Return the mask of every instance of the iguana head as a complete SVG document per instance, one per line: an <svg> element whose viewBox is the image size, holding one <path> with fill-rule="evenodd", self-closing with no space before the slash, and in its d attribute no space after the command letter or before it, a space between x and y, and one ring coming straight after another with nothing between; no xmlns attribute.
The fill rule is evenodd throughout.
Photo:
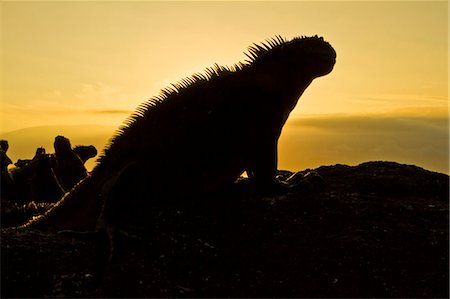
<svg viewBox="0 0 450 299"><path fill-rule="evenodd" d="M332 46L321 37L316 36L312 37L295 38L286 44L284 49L282 49L288 62L294 70L297 69L314 77L312 78L323 76L331 72L336 61L336 53Z"/></svg>
<svg viewBox="0 0 450 299"><path fill-rule="evenodd" d="M54 145L55 153L57 154L65 152L71 151L71 146L70 141L69 139L59 135L55 137Z"/></svg>
<svg viewBox="0 0 450 299"><path fill-rule="evenodd" d="M264 43L260 45L255 44L249 48L249 54L247 54L251 63L265 65L276 65L289 73L295 77L301 76L310 78L311 80L317 77L323 76L331 72L336 61L336 53L332 46L321 37L316 36L310 37L296 37L289 41L279 36L268 40Z"/></svg>

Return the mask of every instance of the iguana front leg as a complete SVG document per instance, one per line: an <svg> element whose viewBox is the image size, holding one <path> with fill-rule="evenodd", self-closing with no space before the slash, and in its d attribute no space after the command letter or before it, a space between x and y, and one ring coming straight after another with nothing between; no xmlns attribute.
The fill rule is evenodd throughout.
<svg viewBox="0 0 450 299"><path fill-rule="evenodd" d="M269 138L265 137L267 138L263 138L257 142L255 147L252 151L251 157L249 159L249 165L247 171L249 178L253 180L258 187L263 189L268 186L274 184L277 167L277 141L273 138Z"/></svg>
<svg viewBox="0 0 450 299"><path fill-rule="evenodd" d="M248 160L247 175L254 183L259 192L266 193L280 192L285 190L286 184L278 181L275 178L277 172L278 158L278 141L281 131L280 123L283 124L284 122L274 119L272 115L272 118L266 118L258 122L259 126L255 127L255 131L252 137L251 145L248 154Z"/></svg>

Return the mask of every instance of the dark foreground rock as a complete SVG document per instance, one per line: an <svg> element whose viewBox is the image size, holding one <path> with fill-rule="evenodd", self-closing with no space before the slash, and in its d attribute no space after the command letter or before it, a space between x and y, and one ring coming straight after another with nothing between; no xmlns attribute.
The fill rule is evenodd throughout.
<svg viewBox="0 0 450 299"><path fill-rule="evenodd" d="M154 219L154 227L146 232L131 232L122 238L117 260L104 264L105 255L98 240L77 238L34 231L1 230L1 297L262 297L449 297L448 198L449 177L413 166L384 162L368 162L355 167L340 165L321 167L315 170L325 179L325 185L312 184L283 195L262 198L249 192L244 184L211 199L196 199L188 202L158 206L148 214Z"/></svg>

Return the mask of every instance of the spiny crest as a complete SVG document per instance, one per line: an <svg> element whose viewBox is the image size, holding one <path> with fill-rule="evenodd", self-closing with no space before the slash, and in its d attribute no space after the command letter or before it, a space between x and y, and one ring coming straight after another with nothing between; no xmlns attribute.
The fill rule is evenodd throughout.
<svg viewBox="0 0 450 299"><path fill-rule="evenodd" d="M178 93L184 89L201 82L206 82L218 77L237 72L247 67L253 62L271 50L279 46L289 43L289 41L279 35L268 39L259 45L255 43L248 48L249 53L243 53L251 60L247 60L243 63L239 62L231 66L222 66L215 63L213 67L205 69L204 74L200 73L196 73L179 81L164 89L162 89L159 96L155 98L159 103L164 100L173 95ZM306 40L317 39L324 40L316 35L312 37L303 36L294 38L291 42L301 40Z"/></svg>
<svg viewBox="0 0 450 299"><path fill-rule="evenodd" d="M216 64L212 67L205 69L204 74L200 73L196 73L189 77L187 77L161 90L159 95L139 105L136 109L123 123L115 133L110 140L102 155L98 159L98 165L117 140L117 139L122 137L127 130L135 123L149 113L155 110L154 108L158 106L162 102L188 88L199 83L205 82L240 71L248 67L254 62L264 56L273 49L292 42L296 42L304 40L311 40L315 39L323 41L323 38L316 35L311 37L302 36L294 38L290 41L287 40L279 35L278 35L260 44L254 44L248 48L248 53L243 53L250 59L243 62L245 63L240 62L229 67Z"/></svg>
<svg viewBox="0 0 450 299"><path fill-rule="evenodd" d="M247 49L249 53L244 53L250 60L246 62L250 63L254 61L272 49L283 44L287 42L284 38L278 35L273 38L267 39L266 40L266 41L260 44L261 45L255 43Z"/></svg>
<svg viewBox="0 0 450 299"><path fill-rule="evenodd" d="M159 95L148 100L138 106L132 114L125 119L122 124L109 140L107 146L97 160L97 166L104 160L108 153L117 141L119 139L124 135L126 131L134 125L138 121L144 118L147 113L151 113L159 104L165 101L169 98L181 92L181 91L201 82L205 82L221 76L235 72L243 68L245 64L236 64L230 68L216 64L211 68L204 69L206 74L196 73L189 77L187 77L161 90Z"/></svg>
<svg viewBox="0 0 450 299"><path fill-rule="evenodd" d="M218 65L216 62L213 67L204 69L204 74L200 73L196 73L188 77L181 80L162 91L162 97L166 98L175 93L179 93L180 91L198 83L209 81L215 78L241 70L245 65L240 63L237 64L230 67Z"/></svg>
<svg viewBox="0 0 450 299"><path fill-rule="evenodd" d="M273 38L268 39L259 45L254 44L248 48L249 53L243 53L251 60L246 60L245 63L240 62L229 67L216 64L209 68L205 69L204 73L196 73L177 82L161 90L159 95L140 105L136 110L124 123L123 127L127 127L136 121L136 119L143 117L146 112L168 98L181 92L181 91L199 83L206 82L241 70L249 66L255 61L271 50L282 45L292 42L302 40L306 40L319 39L323 41L322 37L319 38L317 35L310 37L303 36L294 38L290 41L288 41L279 35L278 35Z"/></svg>
<svg viewBox="0 0 450 299"><path fill-rule="evenodd" d="M155 107L160 103L166 100L170 97L181 92L181 91L199 83L206 82L222 76L236 72L242 69L247 65L240 63L236 64L230 67L225 66L221 66L216 63L213 67L205 69L204 74L200 73L196 73L177 82L178 83L173 83L169 86L161 90L159 95L139 105L133 114L125 120L123 127L126 127L130 125L135 122L137 118L143 117L146 112Z"/></svg>
<svg viewBox="0 0 450 299"><path fill-rule="evenodd" d="M300 42L304 41L308 41L315 40L323 41L323 38L316 35L310 37L304 36L296 37L289 41L282 37L278 35L273 38L268 39L264 42L260 44L254 44L248 48L248 53L244 53L249 59L245 61L248 65L260 59L266 55L269 52L276 48L280 47L287 44Z"/></svg>

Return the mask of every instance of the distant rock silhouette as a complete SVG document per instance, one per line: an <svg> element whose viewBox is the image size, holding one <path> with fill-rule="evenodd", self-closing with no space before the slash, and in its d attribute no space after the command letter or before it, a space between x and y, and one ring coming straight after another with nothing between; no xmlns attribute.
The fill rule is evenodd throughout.
<svg viewBox="0 0 450 299"><path fill-rule="evenodd" d="M8 157L7 153L9 146L8 141L6 140L0 140L0 172L1 170L0 176L1 186L0 190L1 195L0 193L1 198L11 196L11 190L10 192L12 182L10 177L9 177L7 169L8 165L12 164L12 160Z"/></svg>
<svg viewBox="0 0 450 299"><path fill-rule="evenodd" d="M55 159L53 155L43 154L38 158L32 162L36 163L34 172L31 177L30 184L30 199L34 201L41 202L55 202L59 200L64 195L64 190L59 181L54 171L55 163Z"/></svg>
<svg viewBox="0 0 450 299"><path fill-rule="evenodd" d="M141 105L114 137L90 175L68 194L42 218L30 222L25 226L51 230L86 230L105 229L112 241L117 230L129 227L152 227L151 211L155 202L180 198L186 198L217 191L233 183L245 170L260 193L272 194L285 186L276 183L277 157L277 144L283 125L302 94L315 78L326 75L332 71L336 58L336 51L321 36L295 38L289 41L279 37L249 48L248 60L228 68L217 65L207 70L205 75L197 74L163 90L159 96Z"/></svg>
<svg viewBox="0 0 450 299"><path fill-rule="evenodd" d="M62 136L58 136L56 144L58 148L59 164L57 162L56 154L47 154L45 148L41 147L36 149L35 156L31 159L20 159L12 165L12 161L5 159L6 163L2 162L2 167L8 163L10 165L9 169L2 169L2 194L1 198L2 202L9 201L13 203L27 203L32 201L49 203L58 201L64 193L65 189L59 181L64 180L68 190L86 176L87 172L83 164L90 158L94 157L97 153L96 149L93 145L87 146L79 145L72 150L68 139ZM7 151L7 141L2 144L6 146ZM79 158L78 153L84 158ZM58 176L62 174L62 178Z"/></svg>
<svg viewBox="0 0 450 299"><path fill-rule="evenodd" d="M55 202L61 198L64 193L58 179L54 174L55 160L54 156L50 154L46 154L46 150L41 147L36 149L35 156L31 159L20 159L8 169L8 173L13 183L7 188L11 189L11 195L2 199L2 203L5 201L9 201L19 203L25 203L33 201L40 202Z"/></svg>
<svg viewBox="0 0 450 299"><path fill-rule="evenodd" d="M38 160L41 156L46 154L46 152L45 148L41 147L38 147L35 152L35 156L31 159L18 159L18 160L14 165L18 167L22 167L33 161L34 161Z"/></svg>
<svg viewBox="0 0 450 299"><path fill-rule="evenodd" d="M8 141L6 140L0 140L0 163L1 169L2 171L6 170L7 166L12 163L11 159L7 156L7 152L9 147Z"/></svg>

